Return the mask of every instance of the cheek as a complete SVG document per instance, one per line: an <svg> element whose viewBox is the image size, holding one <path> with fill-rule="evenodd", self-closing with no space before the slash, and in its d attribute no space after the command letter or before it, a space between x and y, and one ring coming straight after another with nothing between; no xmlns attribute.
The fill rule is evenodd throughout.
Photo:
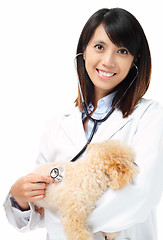
<svg viewBox="0 0 163 240"><path fill-rule="evenodd" d="M87 72L92 71L95 69L96 69L98 62L100 61L96 54L91 49L87 48L84 55L85 57L84 56L85 60L84 58L85 62L85 67L87 71Z"/></svg>
<svg viewBox="0 0 163 240"><path fill-rule="evenodd" d="M85 61L85 66L90 68L91 67L92 67L96 64L97 60L94 56L93 54L88 54L87 56L86 54Z"/></svg>
<svg viewBox="0 0 163 240"><path fill-rule="evenodd" d="M125 63L120 65L121 67L120 68L120 72L122 76L126 77L128 74L132 66L132 62L130 61Z"/></svg>
<svg viewBox="0 0 163 240"><path fill-rule="evenodd" d="M97 66L95 61L92 60L94 59L89 59L89 58L85 60L85 67L87 72L90 77L91 77L92 74L95 74L96 66Z"/></svg>

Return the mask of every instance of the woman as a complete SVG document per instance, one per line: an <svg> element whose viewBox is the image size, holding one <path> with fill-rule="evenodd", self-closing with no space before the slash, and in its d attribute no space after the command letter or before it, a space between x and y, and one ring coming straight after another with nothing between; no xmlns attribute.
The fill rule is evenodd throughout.
<svg viewBox="0 0 163 240"><path fill-rule="evenodd" d="M134 180L134 183L129 186L114 192L109 189L99 200L96 205L96 208L89 217L88 222L94 234L94 239L104 239L102 232L121 232L117 239L147 240L157 240L157 234L155 216L155 208L161 197L163 177L162 178L163 161L161 161L163 156L163 108L157 103L151 100L146 100L142 98L149 86L151 70L151 61L149 47L144 33L138 21L128 12L122 9L116 8L114 9L102 9L93 14L84 27L79 40L77 51L77 68L81 90L76 100L76 107L69 113L51 120L48 124L41 142L40 151L37 163L42 164L48 162L69 161L77 155L86 143L86 139L89 139L94 125L83 109L83 106L87 105L87 110L94 119L103 119L109 112L109 117L103 122L96 122L92 142L103 141L107 139L118 139L132 146L136 154L136 162L139 167L140 172ZM22 230L28 229L32 229L43 224L47 229L48 234L47 239L54 240L65 240L63 229L58 215L46 210L44 215L43 209L35 209L31 202L44 198L45 194L46 184L52 182L48 176L41 176L30 174L21 178L13 185L4 205L9 221L16 227Z"/></svg>

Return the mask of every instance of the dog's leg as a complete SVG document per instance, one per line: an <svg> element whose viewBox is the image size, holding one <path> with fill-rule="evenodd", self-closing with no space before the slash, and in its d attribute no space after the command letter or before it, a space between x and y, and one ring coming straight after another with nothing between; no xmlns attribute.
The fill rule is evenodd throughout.
<svg viewBox="0 0 163 240"><path fill-rule="evenodd" d="M87 220L87 216L82 212L82 215L81 213L79 214L74 208L74 211L71 210L71 214L68 214L64 213L64 217L62 214L62 223L64 227L65 232L67 239L68 240L93 240L93 237L91 231L89 231L86 224Z"/></svg>

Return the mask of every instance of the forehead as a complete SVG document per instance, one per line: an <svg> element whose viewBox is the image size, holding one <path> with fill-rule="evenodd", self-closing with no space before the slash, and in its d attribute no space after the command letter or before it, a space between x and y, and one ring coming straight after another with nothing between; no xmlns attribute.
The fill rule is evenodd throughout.
<svg viewBox="0 0 163 240"><path fill-rule="evenodd" d="M94 43L99 43L109 45L111 44L115 46L115 47L117 46L113 44L109 38L106 32L105 31L105 30L102 24L98 26L95 31L93 35L88 44L88 45Z"/></svg>

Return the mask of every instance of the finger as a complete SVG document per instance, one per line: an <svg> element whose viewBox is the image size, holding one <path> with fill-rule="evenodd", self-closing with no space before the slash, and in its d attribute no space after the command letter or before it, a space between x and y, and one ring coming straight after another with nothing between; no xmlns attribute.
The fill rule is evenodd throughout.
<svg viewBox="0 0 163 240"><path fill-rule="evenodd" d="M47 184L43 182L39 182L41 183L34 183L30 184L31 190L41 190L41 189L45 190L47 186Z"/></svg>
<svg viewBox="0 0 163 240"><path fill-rule="evenodd" d="M51 179L50 175L47 175L47 179L48 177L50 182L48 183L53 183L57 180L52 178Z"/></svg>
<svg viewBox="0 0 163 240"><path fill-rule="evenodd" d="M46 189L48 183L42 182L37 182L35 183L36 182L30 184L31 190L38 189ZM53 183L56 181L52 179L52 183Z"/></svg>
<svg viewBox="0 0 163 240"><path fill-rule="evenodd" d="M29 193L34 190L45 190L46 188L46 183L26 183L22 189L22 193L25 193L23 194L28 193Z"/></svg>
<svg viewBox="0 0 163 240"><path fill-rule="evenodd" d="M41 182L46 183L53 183L54 182L52 178L49 177L51 176L43 176L35 174L33 174L33 176L31 178L31 182L36 183L43 183Z"/></svg>
<svg viewBox="0 0 163 240"><path fill-rule="evenodd" d="M26 202L33 202L43 200L41 199L45 198L45 192L40 190L41 191L35 191L29 192L26 196Z"/></svg>
<svg viewBox="0 0 163 240"><path fill-rule="evenodd" d="M47 184L52 183L55 181L50 177L48 176L42 176L41 175L42 179L41 181L45 183L49 183Z"/></svg>
<svg viewBox="0 0 163 240"><path fill-rule="evenodd" d="M34 190L30 192L29 196L32 197L39 196L40 195L44 195L45 197L45 191L43 190Z"/></svg>
<svg viewBox="0 0 163 240"><path fill-rule="evenodd" d="M39 195L33 196L28 198L28 202L34 202L39 201L45 198L45 197L44 193L43 195Z"/></svg>

